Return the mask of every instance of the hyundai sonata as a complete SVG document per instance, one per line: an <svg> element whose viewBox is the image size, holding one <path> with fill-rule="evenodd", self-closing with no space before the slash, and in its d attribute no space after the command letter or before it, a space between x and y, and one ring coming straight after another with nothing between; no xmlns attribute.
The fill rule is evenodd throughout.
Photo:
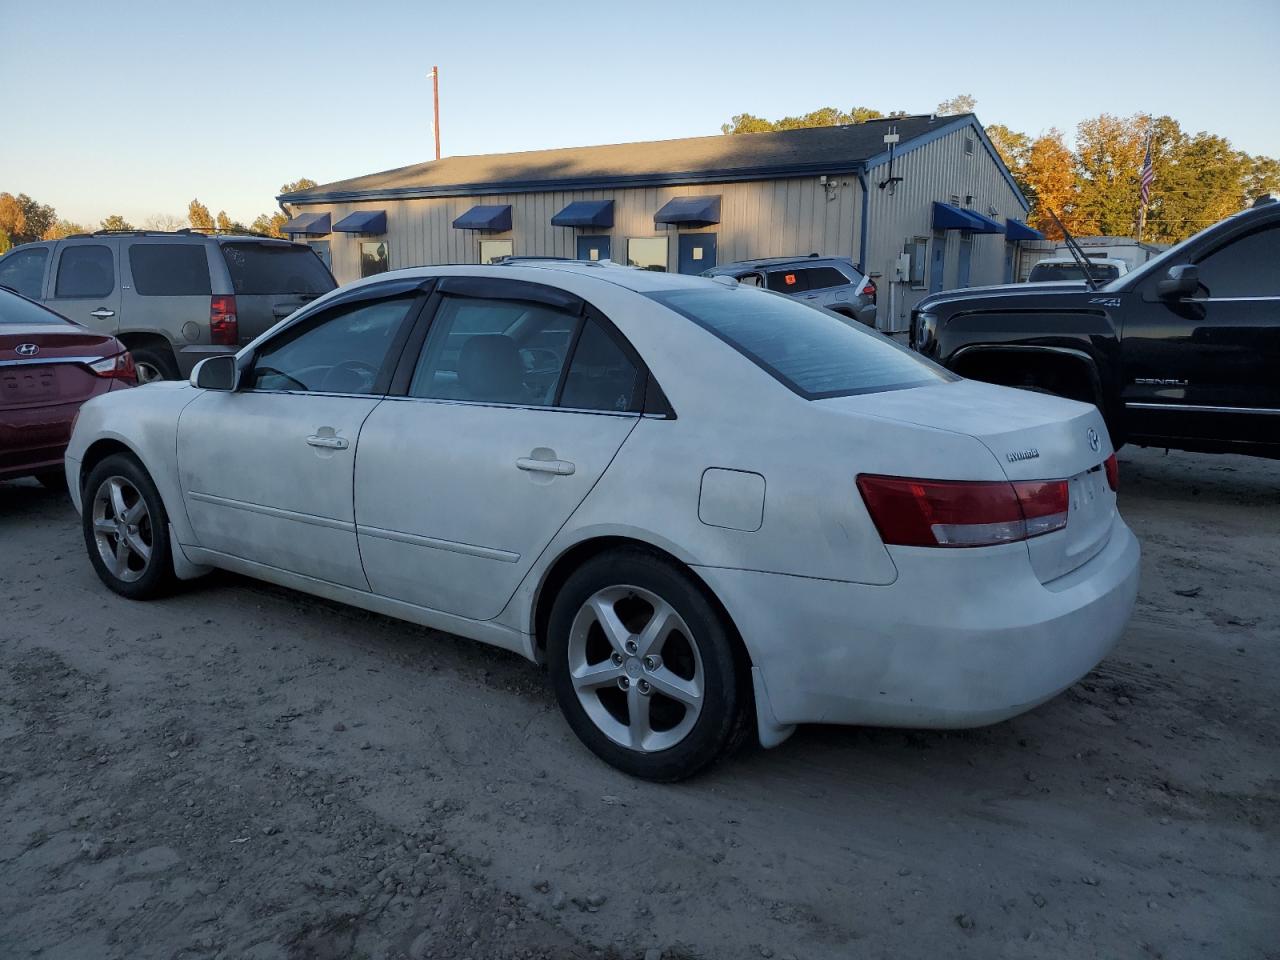
<svg viewBox="0 0 1280 960"><path fill-rule="evenodd" d="M546 261L494 266L421 268L380 275L325 295L232 356L204 360L187 383L157 383L96 399L83 408L65 464L92 565L110 589L143 600L215 566L506 648L544 664L569 726L602 759L636 776L671 781L704 769L752 728L765 746L777 745L801 722L964 728L1007 719L1052 697L1091 669L1121 636L1135 599L1140 548L1116 510L1117 465L1099 411L1081 403L960 379L877 334L822 310L732 280L683 277L597 264Z"/></svg>

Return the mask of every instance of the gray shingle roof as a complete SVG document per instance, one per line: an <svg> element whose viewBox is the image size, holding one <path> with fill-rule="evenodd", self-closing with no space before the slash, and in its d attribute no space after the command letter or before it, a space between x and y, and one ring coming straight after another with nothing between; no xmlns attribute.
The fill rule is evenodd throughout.
<svg viewBox="0 0 1280 960"><path fill-rule="evenodd" d="M973 119L971 115L937 117L923 116L897 117L838 127L822 127L752 134L726 135L497 154L452 157L325 184L281 197L287 201L322 200L475 193L525 189L584 188L658 182L686 183L810 173L849 171L884 151L883 137L890 125L896 126L903 145L935 130Z"/></svg>

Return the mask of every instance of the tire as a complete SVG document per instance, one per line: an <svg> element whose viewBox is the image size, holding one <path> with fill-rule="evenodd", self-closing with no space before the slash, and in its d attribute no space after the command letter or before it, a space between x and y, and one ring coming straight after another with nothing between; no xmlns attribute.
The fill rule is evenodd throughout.
<svg viewBox="0 0 1280 960"><path fill-rule="evenodd" d="M178 367L171 351L166 347L141 346L130 350L137 372L138 385L155 380L174 380L179 379Z"/></svg>
<svg viewBox="0 0 1280 960"><path fill-rule="evenodd" d="M694 775L716 762L745 736L750 698L740 681L730 626L696 583L678 567L655 553L638 548L610 552L590 559L567 579L554 601L548 625L547 652L551 682L563 714L578 738L603 761L632 776L659 782L674 782ZM648 632L655 634L652 646L644 646Z"/></svg>
<svg viewBox="0 0 1280 960"><path fill-rule="evenodd" d="M84 489L81 520L86 548L95 571L106 586L118 594L134 600L147 600L166 595L175 582L172 560L167 513L153 481L135 458L127 454L113 454L96 465L90 473Z"/></svg>
<svg viewBox="0 0 1280 960"><path fill-rule="evenodd" d="M36 480L47 490L54 492L66 492L68 488L65 472L61 471L54 471L43 473L36 476Z"/></svg>

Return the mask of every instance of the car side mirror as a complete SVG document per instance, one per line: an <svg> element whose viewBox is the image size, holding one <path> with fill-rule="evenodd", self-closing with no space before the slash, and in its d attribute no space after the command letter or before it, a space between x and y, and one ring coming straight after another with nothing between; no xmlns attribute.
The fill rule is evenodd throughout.
<svg viewBox="0 0 1280 960"><path fill-rule="evenodd" d="M1163 299L1182 299L1194 295L1198 290L1200 286L1197 266L1187 264L1174 266L1169 269L1164 279L1157 282L1156 289L1157 296Z"/></svg>
<svg viewBox="0 0 1280 960"><path fill-rule="evenodd" d="M191 385L203 389L227 391L234 391L238 385L239 373L235 355L227 354L207 358L199 362L193 369L190 380Z"/></svg>

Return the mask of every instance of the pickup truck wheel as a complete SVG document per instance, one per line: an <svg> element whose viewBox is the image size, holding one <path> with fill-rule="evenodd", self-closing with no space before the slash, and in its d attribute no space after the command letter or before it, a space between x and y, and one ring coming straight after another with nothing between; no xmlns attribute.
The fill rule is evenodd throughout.
<svg viewBox="0 0 1280 960"><path fill-rule="evenodd" d="M165 349L147 346L143 346L131 350L135 364L138 383L142 384L158 380L175 380L179 378L178 369L171 353Z"/></svg>

